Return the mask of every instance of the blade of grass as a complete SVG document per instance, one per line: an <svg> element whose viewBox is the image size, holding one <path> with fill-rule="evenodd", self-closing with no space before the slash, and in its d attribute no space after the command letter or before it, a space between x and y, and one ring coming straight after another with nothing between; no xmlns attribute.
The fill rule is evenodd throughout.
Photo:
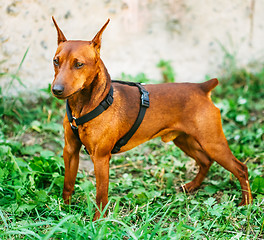
<svg viewBox="0 0 264 240"><path fill-rule="evenodd" d="M30 235L38 239L42 239L38 234L32 231L27 229L24 229L19 231L17 230L11 230L4 233L4 235L27 235L25 236ZM13 239L19 239L17 238L10 238Z"/></svg>
<svg viewBox="0 0 264 240"><path fill-rule="evenodd" d="M8 92L13 84L14 80L17 80L21 86L25 87L26 89L26 87L21 80L18 75L20 70L21 69L27 55L30 47L28 47L25 52L21 61L20 62L19 66L16 71L15 74L8 74L11 78L11 80L6 89L6 92Z"/></svg>
<svg viewBox="0 0 264 240"><path fill-rule="evenodd" d="M74 218L76 216L72 215L68 215L70 216L67 216L64 218L54 227L42 238L42 240L46 240L50 239L55 232L60 229L61 229L60 226L61 226L70 219Z"/></svg>
<svg viewBox="0 0 264 240"><path fill-rule="evenodd" d="M138 239L129 226L123 222L118 220L112 219L108 219L104 221L107 222L114 222L119 224L123 226L123 228L124 226L126 230L129 235L135 240L136 240Z"/></svg>
<svg viewBox="0 0 264 240"><path fill-rule="evenodd" d="M8 229L8 225L5 217L4 216L2 211L1 210L0 208L0 216L2 219L6 228Z"/></svg>

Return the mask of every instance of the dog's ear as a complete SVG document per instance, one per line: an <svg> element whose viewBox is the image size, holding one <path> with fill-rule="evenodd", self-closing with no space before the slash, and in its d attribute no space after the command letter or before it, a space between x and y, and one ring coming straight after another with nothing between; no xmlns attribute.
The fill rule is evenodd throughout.
<svg viewBox="0 0 264 240"><path fill-rule="evenodd" d="M57 30L58 38L58 45L62 42L68 41L67 40L60 28L58 26L53 16L52 15L52 19Z"/></svg>
<svg viewBox="0 0 264 240"><path fill-rule="evenodd" d="M98 53L100 53L101 42L102 34L108 24L110 20L109 18L107 21L97 34L95 36L92 41L93 46L94 46Z"/></svg>

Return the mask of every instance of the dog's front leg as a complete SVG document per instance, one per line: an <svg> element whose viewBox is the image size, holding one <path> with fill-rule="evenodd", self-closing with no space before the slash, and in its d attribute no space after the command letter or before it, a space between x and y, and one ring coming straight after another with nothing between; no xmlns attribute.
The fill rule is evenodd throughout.
<svg viewBox="0 0 264 240"><path fill-rule="evenodd" d="M66 126L65 129L65 144L63 152L63 155L65 167L65 176L64 180L63 197L65 203L68 204L70 203L71 196L74 190L74 186L77 174L79 163L79 154L81 146L81 144L74 134L73 133L70 127Z"/></svg>
<svg viewBox="0 0 264 240"><path fill-rule="evenodd" d="M92 156L92 159L94 164L94 168L96 180L96 203L100 211L96 210L96 212L93 220L96 220L100 218L100 212L104 209L107 204L108 200L108 196L109 176L109 161L111 157L111 153L107 155L103 156L95 156L97 155ZM103 215L106 216L106 213Z"/></svg>

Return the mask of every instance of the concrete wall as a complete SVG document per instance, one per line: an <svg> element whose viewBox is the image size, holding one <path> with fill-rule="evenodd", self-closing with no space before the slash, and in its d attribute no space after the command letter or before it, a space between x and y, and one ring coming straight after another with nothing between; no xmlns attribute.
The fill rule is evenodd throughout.
<svg viewBox="0 0 264 240"><path fill-rule="evenodd" d="M134 75L141 72L146 73L149 78L159 80L161 76L160 71L156 66L160 59L170 60L175 70L177 81L202 81L207 73L213 77L217 77L224 57L223 47L230 53L236 57L239 65L248 65L251 61L263 62L264 44L264 23L263 19L264 5L264 0L154 0L66 0L62 1L46 0L0 0L0 61L7 60L0 64L0 72L15 72L28 46L29 52L20 71L20 76L24 83L30 89L46 87L53 80L53 72L52 59L57 46L56 40L57 36L50 17L54 15L59 25L68 39L80 39L91 40L107 19L111 19L110 23L104 33L103 38L101 56L112 78L119 78L122 72ZM1 86L6 78L0 78Z"/></svg>

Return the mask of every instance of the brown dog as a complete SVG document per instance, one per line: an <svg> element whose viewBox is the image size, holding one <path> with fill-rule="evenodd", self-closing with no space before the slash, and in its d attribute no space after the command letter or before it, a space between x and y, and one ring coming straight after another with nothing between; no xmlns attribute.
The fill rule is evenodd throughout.
<svg viewBox="0 0 264 240"><path fill-rule="evenodd" d="M58 47L54 59L55 76L52 86L52 92L58 99L67 99L73 116L78 118L96 108L108 93L112 84L114 91L113 95L114 100L112 105L100 115L78 127L78 131L81 142L77 139L72 130L66 114L64 119L65 143L63 154L65 165L65 176L63 194L64 201L68 204L73 192L79 161L79 152L82 144L86 147L94 164L96 183L96 203L101 210L105 207L108 201L109 169L109 161L111 157L111 152L116 142L127 133L135 121L140 107L139 100L140 94L137 88L117 83L112 83L109 74L100 57L101 36L109 21L109 19L92 41L68 41L53 18L58 35ZM146 111L145 117L138 130L128 142L119 152L127 151L146 141L160 136L163 142L172 141L189 156L195 159L200 168L198 173L194 180L183 186L184 190L191 192L199 187L206 175L211 165L215 161L232 173L238 178L242 189L242 200L239 206L253 202L248 179L248 173L246 165L237 160L230 150L222 129L220 111L213 104L210 97L211 91L218 83L218 79L213 79L206 82L197 84L193 83L174 83L151 85L146 85L145 89L149 92L150 106ZM100 214L97 210L94 219L99 218Z"/></svg>

